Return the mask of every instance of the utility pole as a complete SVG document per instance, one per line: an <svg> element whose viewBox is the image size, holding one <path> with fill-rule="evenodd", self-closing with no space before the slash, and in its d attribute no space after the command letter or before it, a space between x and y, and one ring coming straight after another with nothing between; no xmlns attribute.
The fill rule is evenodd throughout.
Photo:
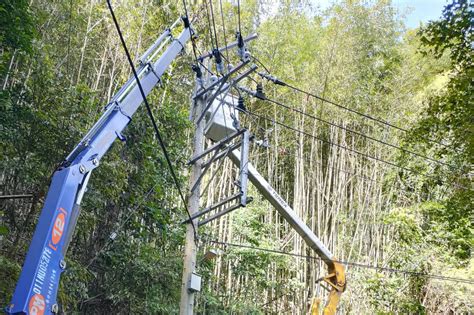
<svg viewBox="0 0 474 315"><path fill-rule="evenodd" d="M194 275L196 264L197 244L196 246L195 231L197 234L198 220L194 218L193 223L189 222L186 227L186 233L184 253L183 273L181 290L180 315L192 315L194 306L194 293L197 291L195 285L195 280L199 281L200 288L200 278ZM192 114L192 121L196 124L193 142L193 155L198 155L203 152L204 142L204 120L197 122L206 104L206 93L204 95L196 99L193 97L190 110ZM202 172L202 160L198 160L192 166L191 175L189 181L189 190L191 193L188 198L188 210L191 216L195 213L199 211L200 189L200 180L194 190L191 189L200 177ZM197 76L196 83L196 93L202 86L202 74L199 68L195 68Z"/></svg>
<svg viewBox="0 0 474 315"><path fill-rule="evenodd" d="M193 315L195 293L201 290L201 277L195 273L196 267L197 245L196 235L198 227L241 207L252 201L251 197L247 197L247 177L246 160L248 153L249 133L244 130L240 131L224 121L212 133L209 129L205 117L206 113L212 112L209 120L213 121L221 105L227 107L229 105L222 105L231 86L227 81L232 80L234 85L257 69L255 65L241 74L237 72L250 62L250 54L242 48L242 60L238 65L225 71L220 52L240 45L237 41L219 49L214 49L211 53L201 56L200 61L212 56L216 61L216 67L221 76L204 76L199 65L192 66L196 76L196 85L190 108L191 120L195 126L195 131L193 141L193 153L190 162L192 166L188 192L189 196L187 201L190 220L185 220L187 224L184 253L184 259L180 306L180 315ZM243 137L240 143L232 144L233 149L240 147L244 144L242 152L247 155L242 158L244 166L241 170L239 193L200 211L200 202L201 184L203 177L209 170L210 166L216 159L225 158L231 150L230 146L226 153L221 151L229 145L231 140L235 139L239 136ZM204 129L209 139L213 140L210 134L218 133L221 138L224 134L228 137L219 143L215 143L204 150ZM216 209L221 208L238 199L238 203L231 206L198 222L198 218ZM244 42L254 39L257 35L252 35L245 39L241 39L242 46ZM212 152L213 156L205 161L201 159ZM231 75L239 74L231 80ZM226 109L229 114L231 109ZM224 97L218 98L224 93ZM211 108L217 103L217 107ZM229 116L229 122L233 121Z"/></svg>

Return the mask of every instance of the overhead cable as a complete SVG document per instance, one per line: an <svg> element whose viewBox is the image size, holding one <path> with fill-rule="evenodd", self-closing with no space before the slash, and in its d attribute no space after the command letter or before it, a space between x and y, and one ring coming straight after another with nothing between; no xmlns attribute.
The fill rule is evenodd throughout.
<svg viewBox="0 0 474 315"><path fill-rule="evenodd" d="M411 169L401 166L389 161L376 157L370 155L342 145L337 143L335 143L329 140L318 137L307 132L293 127L263 115L258 114L247 110L245 113L266 120L283 127L298 133L302 134L333 146L335 146L341 149L349 151L365 157L369 159L372 159L386 164L406 171L420 173Z"/></svg>
<svg viewBox="0 0 474 315"><path fill-rule="evenodd" d="M214 13L212 4L212 0L209 0L210 10L210 12L212 20L214 34L215 40L216 49L218 50L219 49L218 42L218 38L216 28Z"/></svg>
<svg viewBox="0 0 474 315"><path fill-rule="evenodd" d="M287 105L281 102L265 97L263 100L274 104L292 111L302 115L324 123L357 135L365 138L399 150L403 152L417 156L429 161L442 165L452 167L452 165L429 157L393 144L379 139L368 135L364 133L339 125L323 119L315 116L293 107Z"/></svg>
<svg viewBox="0 0 474 315"><path fill-rule="evenodd" d="M376 122L406 133L410 130L401 127L379 118L370 115L350 108L310 92L301 89L277 78L271 76L267 69L268 75L263 73L257 73L262 77L278 85L287 87L295 91L317 99L342 109ZM428 138L424 138L426 141L437 144L445 148L449 148L449 146L437 141ZM258 59L254 59L258 62L263 65Z"/></svg>
<svg viewBox="0 0 474 315"><path fill-rule="evenodd" d="M238 9L237 7L238 11L238 30L240 35L242 34L241 27L241 15L240 4L240 0L237 1Z"/></svg>
<svg viewBox="0 0 474 315"><path fill-rule="evenodd" d="M194 35L192 30L191 27L188 27L189 32L192 45L193 53L196 65L197 64L199 63L196 50L196 45ZM186 0L183 0L183 4L185 12L185 16L188 22L189 24L190 22L189 16L187 8L187 4Z"/></svg>
<svg viewBox="0 0 474 315"><path fill-rule="evenodd" d="M116 28L118 34L123 48L124 50L131 69L135 78L149 117L151 121L157 138L160 146L162 150L169 169L175 185L177 189L186 211L189 218L192 217L187 206L186 200L182 191L180 183L177 177L172 164L167 150L158 127L152 111L147 99L129 52L124 39L117 20L114 13L110 0L107 0L107 3ZM195 226L193 222L191 221L192 226L194 231L195 241L197 241L197 231Z"/></svg>
<svg viewBox="0 0 474 315"><path fill-rule="evenodd" d="M349 266L363 268L371 269L393 273L399 273L411 276L420 277L430 278L445 281L450 281L468 284L474 284L474 279L453 277L425 273L399 269L377 266L370 265L354 262L334 260L334 262ZM220 241L214 240L204 240L204 242L210 243L218 245L236 247L260 251L289 256L315 260L321 260L321 258L319 257L299 254L287 252L281 250L269 249L247 245Z"/></svg>

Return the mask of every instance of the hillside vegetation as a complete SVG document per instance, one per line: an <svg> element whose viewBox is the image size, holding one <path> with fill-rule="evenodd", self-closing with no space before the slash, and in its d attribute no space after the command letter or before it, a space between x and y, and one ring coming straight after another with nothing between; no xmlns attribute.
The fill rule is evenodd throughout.
<svg viewBox="0 0 474 315"><path fill-rule="evenodd" d="M242 126L248 127L258 140L268 140L269 147L252 145L250 160L340 261L353 263L346 266L348 283L339 308L340 314L472 314L474 285L418 275L422 274L469 279L474 279L473 248L473 85L473 7L468 0L452 0L436 20L415 30L405 29L402 19L389 0L369 1L341 1L322 11L309 2L252 0L240 1L242 35L260 34L248 47L259 68L300 89L399 127L395 128L286 87L275 85L254 75L268 97L299 110L300 113L260 100L245 98L247 110L259 116L240 114ZM8 306L48 189L52 173L99 117L112 96L132 74L104 0L55 1L39 0L4 0L0 4L0 195L32 194L28 199L0 199L0 305ZM126 142L116 142L92 175L76 230L67 255L68 268L63 276L58 300L64 314L178 314L182 265L186 213L144 108L140 108L125 132ZM203 290L197 296L196 307L199 314L307 314L313 297L327 294L316 280L326 274L326 268L304 242L252 186L253 203L201 228L198 271L203 277ZM160 85L150 94L149 101L182 186L187 187L192 128L189 118L189 106L194 87L192 47L188 45L184 54L173 63ZM184 11L181 1L114 0L115 11L134 60ZM237 1L212 1L219 45L234 41L238 23ZM203 195L203 208L231 195L235 171L228 160L218 172ZM195 16L198 53L210 51L212 27L206 17L206 5L188 3L188 11ZM200 259L209 249L218 249L219 255L211 262ZM259 249L279 250L296 255L284 255ZM255 90L255 82L248 80L242 83ZM218 244L211 241L244 245L245 247ZM237 60L233 50L228 58Z"/></svg>

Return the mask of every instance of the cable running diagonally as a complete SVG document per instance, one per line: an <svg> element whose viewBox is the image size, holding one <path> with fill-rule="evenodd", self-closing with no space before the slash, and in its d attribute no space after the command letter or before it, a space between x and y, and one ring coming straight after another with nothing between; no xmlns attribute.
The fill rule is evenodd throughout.
<svg viewBox="0 0 474 315"><path fill-rule="evenodd" d="M209 12L208 3L206 0L205 3L204 7L205 7L207 21L209 33L211 45L211 48L214 49L214 43L213 41L214 37L213 37L211 21ZM216 41L217 43L217 38Z"/></svg>
<svg viewBox="0 0 474 315"><path fill-rule="evenodd" d="M389 161L384 160L356 150L351 148L346 147L337 143L315 136L305 131L292 127L281 122L260 114L246 110L245 113L268 121L298 133L302 134L333 146L335 146L341 149L350 151L357 154L386 164L409 172L414 172L420 175L420 173L414 170L401 166Z"/></svg>
<svg viewBox="0 0 474 315"><path fill-rule="evenodd" d="M368 119L387 126L406 133L410 132L410 130L401 127L393 124L387 121L356 110L350 108L310 92L303 90L284 81L278 79L277 82L273 81L273 83L281 86L285 86L297 92L299 92L311 97L315 98L323 102L330 104L339 108L358 115ZM438 141L433 140L428 138L424 138L424 140L432 143L437 144L445 148L450 148L450 146L444 144ZM271 74L261 61L254 57L257 62L262 65L268 74Z"/></svg>
<svg viewBox="0 0 474 315"><path fill-rule="evenodd" d="M429 157L393 144L373 137L361 132L339 125L323 119L315 116L293 107L284 104L284 103L265 97L264 100L297 113L332 126L346 131L360 136L365 138L399 150L422 158L431 162L446 166L452 167L452 165Z"/></svg>
<svg viewBox="0 0 474 315"><path fill-rule="evenodd" d="M224 39L224 43L225 47L227 47L226 30L224 15L223 10L222 0L219 0L220 4L220 13L222 21L223 35ZM226 53L227 59L229 59L229 49L225 49Z"/></svg>
<svg viewBox="0 0 474 315"><path fill-rule="evenodd" d="M248 114L268 121L285 128L304 135L313 138L317 140L339 148L345 150L350 151L354 153L365 157L388 165L414 174L424 176L433 179L437 181L440 180L436 177L431 175L425 174L414 169L405 167L383 159L367 154L331 141L326 139L322 139L307 132L290 126L263 115L258 114L245 110L244 112ZM466 190L472 190L468 187L455 183L453 183L455 187Z"/></svg>
<svg viewBox="0 0 474 315"><path fill-rule="evenodd" d="M194 37L192 31L191 27L187 28L189 29L190 37L192 45L193 53L196 65L197 64L199 63L196 50L196 45ZM186 0L183 0L183 4L185 12L185 15L188 21L190 22L189 16L187 8L187 4Z"/></svg>
<svg viewBox="0 0 474 315"><path fill-rule="evenodd" d="M157 138L164 155L175 185L177 189L186 211L189 218L191 218L190 212L187 206L186 200L182 191L181 186L175 172L165 145L160 133L155 119L142 86L134 65L127 47L124 39L119 25L114 13L110 0L106 0L112 17L123 48L139 89L148 114L151 121ZM197 232L196 228L194 224L191 219L191 223L194 231L195 241L197 241Z"/></svg>
<svg viewBox="0 0 474 315"><path fill-rule="evenodd" d="M216 48L218 51L219 47L218 42L218 38L216 28L214 13L213 9L212 0L209 0L210 10L211 17L213 26L214 36Z"/></svg>
<svg viewBox="0 0 474 315"><path fill-rule="evenodd" d="M451 277L433 274L430 274L406 270L370 265L354 262L333 260L336 262L349 266L378 270L393 273L401 273L406 275L429 278L445 281L450 281L469 284L474 284L474 279ZM204 242L218 245L236 247L255 250L260 251L289 256L317 260L321 260L320 257L298 254L287 252L280 250L269 249L242 244L233 243L214 240L204 240Z"/></svg>

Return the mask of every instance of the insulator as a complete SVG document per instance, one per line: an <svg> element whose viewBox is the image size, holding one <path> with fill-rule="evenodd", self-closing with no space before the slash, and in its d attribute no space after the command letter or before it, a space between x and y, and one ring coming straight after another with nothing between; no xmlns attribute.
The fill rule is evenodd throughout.
<svg viewBox="0 0 474 315"><path fill-rule="evenodd" d="M202 76L202 72L199 66L197 65L192 65L192 70L196 73L196 77L199 78L203 77Z"/></svg>
<svg viewBox="0 0 474 315"><path fill-rule="evenodd" d="M265 100L265 94L263 92L263 87L261 83L257 83L256 91L255 96L256 97L263 100L264 98Z"/></svg>
<svg viewBox="0 0 474 315"><path fill-rule="evenodd" d="M236 36L238 44L239 49L240 48L244 47L244 42L241 34L239 33L241 32L236 32Z"/></svg>
<svg viewBox="0 0 474 315"><path fill-rule="evenodd" d="M211 75L209 79L209 83L212 84L213 84L218 81L218 77L215 75Z"/></svg>
<svg viewBox="0 0 474 315"><path fill-rule="evenodd" d="M244 99L241 95L238 100L238 105L237 109L242 111L246 111L245 102L244 104Z"/></svg>
<svg viewBox="0 0 474 315"><path fill-rule="evenodd" d="M219 73L223 73L224 71L224 66L223 66L221 54L219 50L217 49L213 49L212 53L215 59L217 70Z"/></svg>

